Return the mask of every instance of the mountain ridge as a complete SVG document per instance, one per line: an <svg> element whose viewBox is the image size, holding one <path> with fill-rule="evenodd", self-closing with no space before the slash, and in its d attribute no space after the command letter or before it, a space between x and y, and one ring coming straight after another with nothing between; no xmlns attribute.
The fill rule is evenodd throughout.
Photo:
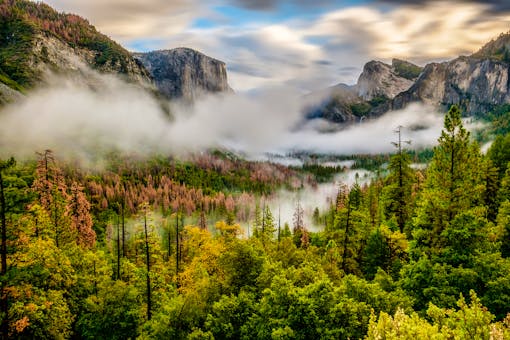
<svg viewBox="0 0 510 340"><path fill-rule="evenodd" d="M510 33L502 33L496 38L485 44L476 52L468 56L460 56L449 61L430 63L422 68L408 62L395 59L393 63L404 65L403 69L408 69L413 78L410 82L398 72L392 71L389 65L379 61L371 61L366 63L356 85L351 86L352 91L357 91L358 98L354 101L350 99L332 95L329 99L310 111L314 113L308 117L321 118L338 123L348 123L358 120L362 117L373 118L392 110L400 110L415 102L426 104L444 110L454 104L459 106L465 115L482 116L496 107L501 105L510 103ZM353 111L352 107L353 103L363 110ZM348 119L338 119L338 117L348 117ZM373 102L375 97L377 101Z"/></svg>
<svg viewBox="0 0 510 340"><path fill-rule="evenodd" d="M96 79L88 79L92 74L83 69L88 67L101 73L111 74L138 85L154 94L159 99L171 99L197 92L217 92L221 90L232 91L226 82L226 67L223 62L209 57L197 51L189 49L202 62L195 65L177 60L169 61L165 68L173 67L181 69L173 70L174 77L166 80L174 83L175 88L181 87L185 90L170 95L164 91L159 94L161 79L154 79L151 73L135 55L99 31L85 19L75 14L61 13L44 3L24 0L5 0L0 2L0 85L0 105L12 102L23 97L23 94L35 87L42 86L48 82L48 74L74 74L86 82L96 85ZM211 63L218 66L219 80L212 77L206 78L216 73L201 64L206 66ZM191 73L191 80L185 77ZM216 80L218 85L213 86ZM195 74L191 69L196 69ZM191 95L191 100L196 97Z"/></svg>

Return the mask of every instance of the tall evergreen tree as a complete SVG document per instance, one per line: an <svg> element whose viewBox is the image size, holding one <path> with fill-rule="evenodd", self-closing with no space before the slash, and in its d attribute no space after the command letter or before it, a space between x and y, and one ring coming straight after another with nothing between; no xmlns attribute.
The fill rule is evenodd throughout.
<svg viewBox="0 0 510 340"><path fill-rule="evenodd" d="M36 175L33 185L33 189L38 195L40 204L46 211L52 220L54 231L54 236L57 247L62 244L62 241L69 241L69 231L65 228L69 226L68 215L68 196L67 187L62 172L58 166L51 150L46 150L42 153L38 153L40 158L37 164Z"/></svg>
<svg viewBox="0 0 510 340"><path fill-rule="evenodd" d="M398 226L402 234L406 225L410 218L412 199L412 187L415 180L414 172L410 166L411 160L407 152L403 147L403 143L410 143L410 141L403 141L401 134L401 125L396 132L398 135L398 141L393 143L398 152L391 158L389 166L390 173L387 179L387 185L384 189L385 205L385 212L386 218L395 218Z"/></svg>
<svg viewBox="0 0 510 340"><path fill-rule="evenodd" d="M459 109L454 104L445 116L444 128L439 139L439 145L434 148L434 155L428 170L425 185L417 211L417 218L415 219L413 235L415 239L415 249L429 254L444 247L445 239L441 236L444 230L448 228L455 217L460 213L475 207L483 205L483 195L485 188L483 177L483 165L478 145L474 142L470 142L469 133L463 126Z"/></svg>

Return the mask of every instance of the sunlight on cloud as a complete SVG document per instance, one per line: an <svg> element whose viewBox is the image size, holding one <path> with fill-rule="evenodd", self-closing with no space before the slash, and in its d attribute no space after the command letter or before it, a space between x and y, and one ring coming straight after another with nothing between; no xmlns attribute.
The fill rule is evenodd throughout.
<svg viewBox="0 0 510 340"><path fill-rule="evenodd" d="M309 31L315 34L330 34L340 41L354 40L361 37L355 37L349 36L353 26L359 28L365 35L372 36L375 43L370 49L371 57L388 59L395 57L426 60L435 59L446 59L454 57L460 54L474 52L490 39L507 30L510 22L510 15L505 13L500 14L496 21L494 17L483 17L489 6L478 3L439 2L431 2L421 7L411 7L401 6L389 11L384 11L375 7L359 7L342 10L327 14L318 21ZM361 38L358 44L365 44Z"/></svg>
<svg viewBox="0 0 510 340"><path fill-rule="evenodd" d="M342 7L317 17L307 18L301 15L306 11L305 5L296 16L270 22L237 21L233 25L227 18L216 20L224 14L217 11L214 7L222 2L205 2L201 0L151 0L140 2L134 0L124 1L75 0L71 2L60 0L50 0L49 4L54 5L63 10L76 12L85 16L102 31L128 45L140 46L139 41L158 41L153 46L161 50L184 46L197 49L206 54L226 62L233 90L244 92L269 86L282 85L292 86L302 91L313 91L342 82L350 84L355 83L364 64L372 59L388 61L392 58L406 59L420 64L451 59L461 54L473 53L489 40L508 30L510 19L510 12L489 13L490 5L481 2L427 1L418 6L402 2L397 6L385 6L377 2L354 7ZM213 18L214 26L198 29L192 25L197 18Z"/></svg>

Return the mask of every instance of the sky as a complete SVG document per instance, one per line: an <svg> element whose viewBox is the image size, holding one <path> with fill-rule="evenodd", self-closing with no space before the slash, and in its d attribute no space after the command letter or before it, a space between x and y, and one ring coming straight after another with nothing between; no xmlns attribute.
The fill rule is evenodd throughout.
<svg viewBox="0 0 510 340"><path fill-rule="evenodd" d="M388 62L394 57L408 60L421 65L434 61L441 61L475 52L487 42L510 29L510 1L502 0L476 1L452 1L348 0L151 0L44 0L51 6L61 11L78 14L86 18L102 32L132 51L144 51L182 47L194 48L226 63L231 87L238 92L248 92L263 88L286 86L302 92L314 91L339 83L355 84L365 62L375 59Z"/></svg>

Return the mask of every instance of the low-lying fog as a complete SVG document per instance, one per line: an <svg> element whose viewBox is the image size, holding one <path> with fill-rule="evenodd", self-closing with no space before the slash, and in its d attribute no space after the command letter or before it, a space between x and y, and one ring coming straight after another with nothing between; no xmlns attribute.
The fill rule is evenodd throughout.
<svg viewBox="0 0 510 340"><path fill-rule="evenodd" d="M337 132L321 133L315 127L315 123L303 124L303 95L288 89L275 88L253 96L231 94L204 97L192 107L172 103L171 108L174 119L170 120L163 111L160 104L150 95L136 86L125 83L111 76L94 74L102 85L100 92L76 80L60 78L52 79L49 86L32 92L21 102L6 106L0 113L0 156L32 156L36 150L51 149L60 157L67 156L87 160L97 160L97 155L104 151L114 149L120 152L144 154L153 153L170 153L179 154L215 147L226 147L255 157L267 152L282 154L298 150L319 153L348 154L389 152L392 148L391 142L395 137L393 131L399 124L405 127L419 126L419 129L409 129L405 131L406 138L412 140L414 146L434 145L442 126L442 117L429 108L414 104L404 110L387 114L378 119L368 121Z"/></svg>

